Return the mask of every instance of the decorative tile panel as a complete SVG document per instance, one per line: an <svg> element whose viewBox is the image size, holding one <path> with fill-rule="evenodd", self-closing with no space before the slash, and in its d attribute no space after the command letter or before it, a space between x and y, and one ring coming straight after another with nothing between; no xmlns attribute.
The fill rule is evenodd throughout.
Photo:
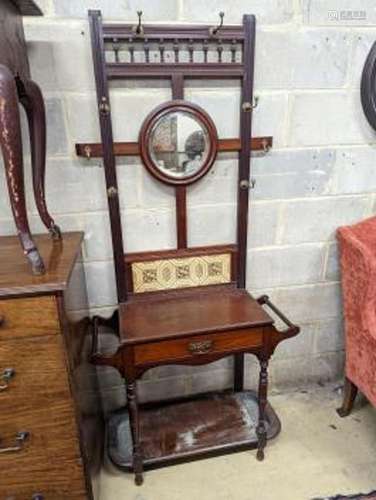
<svg viewBox="0 0 376 500"><path fill-rule="evenodd" d="M131 266L133 282L133 293L140 293L201 286L223 284L231 282L231 253L225 253L223 254L198 256L190 257L185 257L174 259L163 259L139 262L133 262Z"/></svg>

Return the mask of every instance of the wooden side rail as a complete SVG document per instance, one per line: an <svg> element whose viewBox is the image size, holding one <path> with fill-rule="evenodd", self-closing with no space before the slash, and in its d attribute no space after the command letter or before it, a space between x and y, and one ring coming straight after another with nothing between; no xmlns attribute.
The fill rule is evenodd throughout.
<svg viewBox="0 0 376 500"><path fill-rule="evenodd" d="M93 158L99 158L103 157L103 147L101 143L78 143L75 145L77 156L84 157L88 159ZM136 156L140 154L138 142L114 142L114 152L115 156ZM268 152L273 144L273 137L267 136L265 137L255 137L250 140L251 150L254 151L261 151ZM229 138L227 139L220 139L218 142L218 151L223 152L233 152L241 150L241 143L240 139Z"/></svg>

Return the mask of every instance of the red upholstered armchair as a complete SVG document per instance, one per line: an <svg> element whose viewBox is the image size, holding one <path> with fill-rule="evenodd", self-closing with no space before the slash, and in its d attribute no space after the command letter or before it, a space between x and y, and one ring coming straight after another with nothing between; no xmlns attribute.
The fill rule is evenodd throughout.
<svg viewBox="0 0 376 500"><path fill-rule="evenodd" d="M345 324L346 346L346 374L344 396L342 407L338 410L339 416L347 416L351 411L358 389L365 395L372 404L376 407L376 216L351 226L345 226L338 229L337 234L340 250L340 258L342 281L342 290Z"/></svg>

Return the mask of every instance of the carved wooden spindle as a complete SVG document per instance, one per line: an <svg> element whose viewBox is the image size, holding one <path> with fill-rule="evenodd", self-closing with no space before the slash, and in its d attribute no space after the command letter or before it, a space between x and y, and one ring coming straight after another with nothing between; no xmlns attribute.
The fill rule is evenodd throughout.
<svg viewBox="0 0 376 500"><path fill-rule="evenodd" d="M148 38L145 38L144 41L144 48L145 58L145 62L148 63L150 62L150 49L148 41Z"/></svg>
<svg viewBox="0 0 376 500"><path fill-rule="evenodd" d="M113 38L113 45L112 45L114 53L115 58L115 62L118 63L120 62L119 55L120 46L119 42L117 38Z"/></svg>
<svg viewBox="0 0 376 500"><path fill-rule="evenodd" d="M190 38L188 46L189 56L189 62L192 63L193 63L194 53L194 46L192 38L191 40Z"/></svg>
<svg viewBox="0 0 376 500"><path fill-rule="evenodd" d="M204 56L204 63L207 63L208 61L208 55L209 45L208 40L204 40L203 48Z"/></svg>
<svg viewBox="0 0 376 500"><path fill-rule="evenodd" d="M132 438L133 446L133 467L135 475L135 481L136 485L141 485L143 482L143 464L140 441L140 432L139 411L137 399L137 389L135 381L129 381L126 385L127 400Z"/></svg>
<svg viewBox="0 0 376 500"><path fill-rule="evenodd" d="M130 62L133 63L134 63L134 53L135 49L133 41L133 38L130 37L128 41L129 45L128 44L128 49L130 56Z"/></svg>
<svg viewBox="0 0 376 500"><path fill-rule="evenodd" d="M179 44L177 39L175 39L174 42L173 46L174 56L175 63L179 63Z"/></svg>
<svg viewBox="0 0 376 500"><path fill-rule="evenodd" d="M160 39L159 48L160 58L160 62L163 63L165 62L164 58L165 48L164 39L162 38Z"/></svg>
<svg viewBox="0 0 376 500"><path fill-rule="evenodd" d="M217 43L218 61L220 63L222 63L222 57L223 49L222 40L220 39L218 39Z"/></svg>
<svg viewBox="0 0 376 500"><path fill-rule="evenodd" d="M235 63L236 59L237 43L237 41L236 40L232 40L231 47L230 46L231 56L231 63Z"/></svg>
<svg viewBox="0 0 376 500"><path fill-rule="evenodd" d="M267 436L265 420L265 412L267 401L268 373L268 359L260 359L259 391L258 395L259 415L257 430L258 444L257 459L261 462L264 458L264 449L266 445L267 441Z"/></svg>
<svg viewBox="0 0 376 500"><path fill-rule="evenodd" d="M17 88L14 76L6 66L0 64L0 144L4 160L6 177L11 204L12 211L14 216L18 234L23 250L29 261L34 274L41 274L45 272L44 264L35 245L31 234L27 216L24 188L23 157L20 118L18 105L19 101Z"/></svg>

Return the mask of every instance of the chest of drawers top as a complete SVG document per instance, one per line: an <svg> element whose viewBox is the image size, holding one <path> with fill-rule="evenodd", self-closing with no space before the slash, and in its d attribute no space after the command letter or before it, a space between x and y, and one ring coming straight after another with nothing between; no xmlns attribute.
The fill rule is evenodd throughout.
<svg viewBox="0 0 376 500"><path fill-rule="evenodd" d="M62 241L53 241L49 235L36 235L35 240L46 266L46 273L40 276L33 275L22 253L19 243L18 238L14 236L6 236L0 237L0 300L5 298L56 293L63 292L66 288L75 263L81 250L81 245L83 238L83 233L79 232L65 233Z"/></svg>

